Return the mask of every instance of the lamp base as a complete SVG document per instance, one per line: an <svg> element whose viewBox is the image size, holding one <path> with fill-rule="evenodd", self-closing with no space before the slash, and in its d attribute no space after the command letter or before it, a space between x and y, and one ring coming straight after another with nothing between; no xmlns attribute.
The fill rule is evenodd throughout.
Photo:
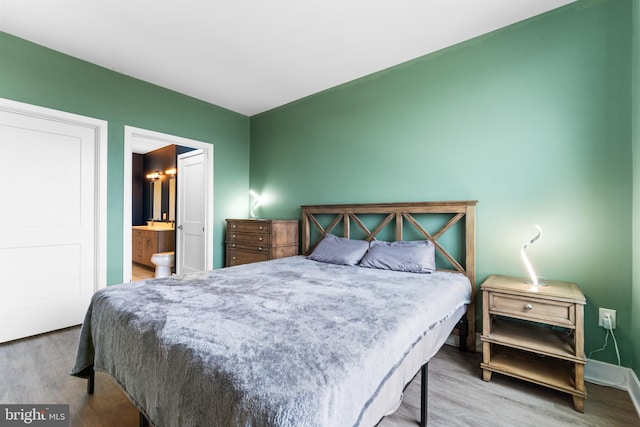
<svg viewBox="0 0 640 427"><path fill-rule="evenodd" d="M548 284L543 282L538 282L538 284L537 285L532 281L526 281L525 284L534 286L548 286Z"/></svg>

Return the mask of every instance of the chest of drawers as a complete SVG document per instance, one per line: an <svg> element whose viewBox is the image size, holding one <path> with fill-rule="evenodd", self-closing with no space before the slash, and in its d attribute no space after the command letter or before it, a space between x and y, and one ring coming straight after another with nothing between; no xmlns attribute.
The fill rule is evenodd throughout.
<svg viewBox="0 0 640 427"><path fill-rule="evenodd" d="M231 266L286 257L298 255L298 220L271 220L227 219L226 242L226 267Z"/></svg>

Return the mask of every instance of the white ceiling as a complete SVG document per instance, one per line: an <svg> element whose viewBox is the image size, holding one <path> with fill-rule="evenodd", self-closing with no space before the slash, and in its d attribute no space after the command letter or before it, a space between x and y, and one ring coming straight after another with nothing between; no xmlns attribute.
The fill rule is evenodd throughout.
<svg viewBox="0 0 640 427"><path fill-rule="evenodd" d="M575 1L567 0L229 0L0 0L0 30L61 52L249 116L277 107L301 98L455 44Z"/></svg>

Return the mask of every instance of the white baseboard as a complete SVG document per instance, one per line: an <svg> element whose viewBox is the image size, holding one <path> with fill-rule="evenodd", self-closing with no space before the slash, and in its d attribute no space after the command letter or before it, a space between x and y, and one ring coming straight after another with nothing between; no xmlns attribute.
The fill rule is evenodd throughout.
<svg viewBox="0 0 640 427"><path fill-rule="evenodd" d="M640 417L640 381L632 369L611 364L595 360L588 359L585 368L585 381L596 384L615 388L627 391L638 414ZM449 345L458 346L458 336L450 335L445 343ZM481 353L482 347L480 338L482 334L476 333L476 351Z"/></svg>
<svg viewBox="0 0 640 427"><path fill-rule="evenodd" d="M634 371L628 368L615 365L595 360L588 359L585 369L585 381L600 385L608 386L619 389L624 390L628 392L637 412L640 417L640 382Z"/></svg>
<svg viewBox="0 0 640 427"><path fill-rule="evenodd" d="M630 382L629 380L630 385L629 390L630 397L640 417L640 382L637 376L633 370L630 370Z"/></svg>

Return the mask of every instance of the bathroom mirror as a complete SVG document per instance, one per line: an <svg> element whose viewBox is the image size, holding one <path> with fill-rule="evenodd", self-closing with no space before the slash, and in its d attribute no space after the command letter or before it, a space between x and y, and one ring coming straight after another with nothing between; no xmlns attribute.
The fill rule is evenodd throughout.
<svg viewBox="0 0 640 427"><path fill-rule="evenodd" d="M162 180L155 180L150 183L151 187L151 192L150 190L151 198L151 204L152 209L151 214L151 218L158 221L162 219Z"/></svg>
<svg viewBox="0 0 640 427"><path fill-rule="evenodd" d="M176 204L177 200L177 171L176 164L178 155L192 150L191 148L171 145L143 154L135 155L133 159L137 169L133 171L134 181L142 179L144 184L138 194L142 192L142 197L138 199L142 204L142 214L136 215L136 223L141 223L144 215L144 222L151 220L169 222L175 222L178 216Z"/></svg>
<svg viewBox="0 0 640 427"><path fill-rule="evenodd" d="M175 221L176 217L176 209L175 205L176 201L176 180L175 176L170 176L172 177L161 179L155 179L149 183L149 205L147 219L151 219L155 221Z"/></svg>
<svg viewBox="0 0 640 427"><path fill-rule="evenodd" d="M176 195L176 179L174 174L169 180L169 221L175 221L175 217Z"/></svg>

